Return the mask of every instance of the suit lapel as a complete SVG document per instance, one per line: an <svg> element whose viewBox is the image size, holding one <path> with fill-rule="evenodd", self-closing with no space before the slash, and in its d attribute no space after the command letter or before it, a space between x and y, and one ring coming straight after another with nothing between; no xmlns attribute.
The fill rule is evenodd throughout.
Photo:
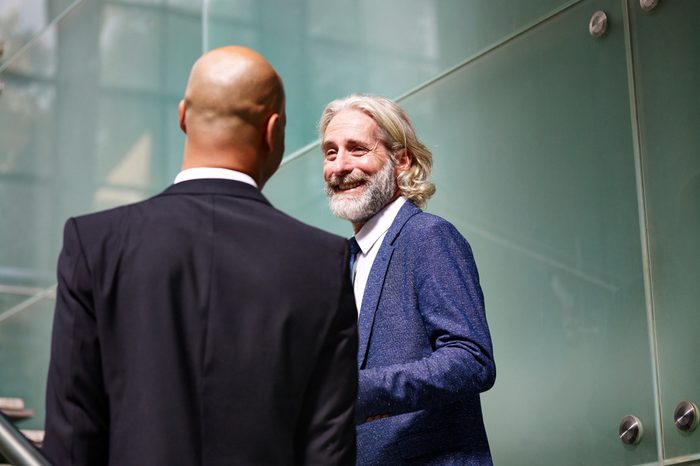
<svg viewBox="0 0 700 466"><path fill-rule="evenodd" d="M422 211L409 201L404 204L389 228L372 265L362 301L362 305L358 323L359 340L358 361L358 368L362 368L366 359L369 341L371 336L374 320L386 277L389 265L395 248L394 244L406 222L414 215Z"/></svg>

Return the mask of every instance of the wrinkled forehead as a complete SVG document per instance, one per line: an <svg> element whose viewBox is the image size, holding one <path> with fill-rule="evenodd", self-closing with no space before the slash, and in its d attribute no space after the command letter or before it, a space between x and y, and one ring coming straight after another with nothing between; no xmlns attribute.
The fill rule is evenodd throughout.
<svg viewBox="0 0 700 466"><path fill-rule="evenodd" d="M373 118L360 110L354 109L346 109L338 112L330 121L323 135L323 144L332 143L340 145L348 141L359 141L367 143L376 141L381 135L381 130Z"/></svg>

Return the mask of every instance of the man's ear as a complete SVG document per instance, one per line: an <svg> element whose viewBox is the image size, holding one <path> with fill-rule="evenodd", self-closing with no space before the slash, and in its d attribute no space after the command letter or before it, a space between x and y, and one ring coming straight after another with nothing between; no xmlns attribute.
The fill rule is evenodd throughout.
<svg viewBox="0 0 700 466"><path fill-rule="evenodd" d="M412 159L410 154L408 150L404 148L395 154L395 163L396 171L397 175L407 170L411 167Z"/></svg>
<svg viewBox="0 0 700 466"><path fill-rule="evenodd" d="M264 137L265 149L268 151L272 151L275 146L275 139L278 135L277 131L277 127L280 123L280 113L273 113L267 120L265 127L264 133Z"/></svg>
<svg viewBox="0 0 700 466"><path fill-rule="evenodd" d="M179 102L178 108L179 124L182 131L186 134L187 134L187 130L185 121L185 117L186 109L185 101L184 99Z"/></svg>

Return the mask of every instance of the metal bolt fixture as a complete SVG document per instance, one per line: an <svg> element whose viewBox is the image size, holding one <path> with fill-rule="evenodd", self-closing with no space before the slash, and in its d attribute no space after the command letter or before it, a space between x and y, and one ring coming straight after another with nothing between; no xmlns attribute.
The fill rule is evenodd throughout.
<svg viewBox="0 0 700 466"><path fill-rule="evenodd" d="M639 443L643 435L643 426L641 421L636 416L628 415L621 420L618 431L620 440L625 444L630 445L635 445Z"/></svg>
<svg viewBox="0 0 700 466"><path fill-rule="evenodd" d="M592 36L596 38L602 37L606 33L608 23L608 19L607 14L603 11L598 10L593 14L589 23L589 31Z"/></svg>
<svg viewBox="0 0 700 466"><path fill-rule="evenodd" d="M643 11L650 11L654 9L658 6L659 0L640 0L640 5Z"/></svg>
<svg viewBox="0 0 700 466"><path fill-rule="evenodd" d="M698 426L698 408L692 401L681 401L676 407L674 411L674 424L681 432L691 432Z"/></svg>

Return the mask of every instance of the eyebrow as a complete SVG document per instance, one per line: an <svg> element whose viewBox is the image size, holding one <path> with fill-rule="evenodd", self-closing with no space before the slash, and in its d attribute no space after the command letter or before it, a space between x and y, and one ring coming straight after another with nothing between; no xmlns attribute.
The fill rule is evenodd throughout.
<svg viewBox="0 0 700 466"><path fill-rule="evenodd" d="M352 138L353 139L348 139L343 142L347 146L357 146L368 147L372 145L371 142L365 141L360 140ZM331 148L337 148L338 144L336 142L327 140L322 142L321 146L321 150L325 152L327 150ZM375 147L379 144L384 142L378 139L376 142Z"/></svg>
<svg viewBox="0 0 700 466"><path fill-rule="evenodd" d="M363 141L358 139L351 138L344 141L345 145L367 145L368 143L367 141ZM323 148L324 147L331 145L336 146L338 145L335 141L325 140L321 144Z"/></svg>
<svg viewBox="0 0 700 466"><path fill-rule="evenodd" d="M369 142L355 139L348 139L346 142L346 144L351 145L358 145L365 146L369 144Z"/></svg>
<svg viewBox="0 0 700 466"><path fill-rule="evenodd" d="M321 149L325 151L326 150L330 147L334 147L338 145L334 142L330 141L323 141L321 145Z"/></svg>

